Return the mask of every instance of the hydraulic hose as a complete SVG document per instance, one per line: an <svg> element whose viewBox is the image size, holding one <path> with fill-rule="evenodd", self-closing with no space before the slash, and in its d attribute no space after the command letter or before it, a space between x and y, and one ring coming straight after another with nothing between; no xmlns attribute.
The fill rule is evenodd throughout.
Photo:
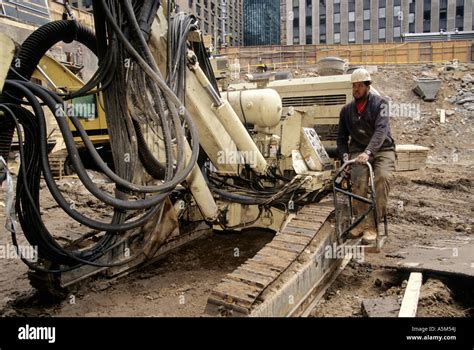
<svg viewBox="0 0 474 350"><path fill-rule="evenodd" d="M59 42L69 43L73 41L77 41L84 45L97 55L97 47L95 35L91 30L75 21L61 20L45 24L33 32L23 43L19 52L12 65L15 66L18 73L29 80L41 59L47 52L52 47ZM10 71L6 79L17 79ZM16 68L15 62L19 62L20 66Z"/></svg>

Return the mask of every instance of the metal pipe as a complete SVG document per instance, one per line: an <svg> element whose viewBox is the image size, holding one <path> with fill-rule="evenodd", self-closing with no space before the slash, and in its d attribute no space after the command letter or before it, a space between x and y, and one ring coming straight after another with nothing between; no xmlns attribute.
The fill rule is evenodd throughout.
<svg viewBox="0 0 474 350"><path fill-rule="evenodd" d="M251 168L261 175L266 173L268 165L265 159L235 112L230 105L229 102L222 99L218 96L208 79L200 67L197 61L189 67L195 74L200 84L208 91L212 91L215 93L210 93L212 100L215 101L213 110L237 147L240 156L244 158L245 164L249 164ZM221 150L225 152L227 150Z"/></svg>
<svg viewBox="0 0 474 350"><path fill-rule="evenodd" d="M192 194L201 212L206 220L213 222L217 219L218 215L218 208L216 203L207 185L202 173L197 164L196 163L193 169L186 179L187 183ZM184 139L186 163L190 162L191 156L191 149L187 140Z"/></svg>

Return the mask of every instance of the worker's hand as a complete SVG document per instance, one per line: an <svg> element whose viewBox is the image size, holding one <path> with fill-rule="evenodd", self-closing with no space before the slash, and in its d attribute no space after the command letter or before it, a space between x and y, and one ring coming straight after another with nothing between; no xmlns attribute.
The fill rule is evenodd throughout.
<svg viewBox="0 0 474 350"><path fill-rule="evenodd" d="M363 164L367 163L369 159L369 155L366 153L364 152L360 154L355 158L356 163Z"/></svg>

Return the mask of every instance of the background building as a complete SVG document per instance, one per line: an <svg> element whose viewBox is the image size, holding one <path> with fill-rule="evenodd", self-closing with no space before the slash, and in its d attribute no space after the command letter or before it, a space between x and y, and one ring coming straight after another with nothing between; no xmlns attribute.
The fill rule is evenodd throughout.
<svg viewBox="0 0 474 350"><path fill-rule="evenodd" d="M29 23L33 25L41 25L46 23L50 21L50 15L47 0L25 1L0 1L0 15L13 20L17 20L25 23Z"/></svg>
<svg viewBox="0 0 474 350"><path fill-rule="evenodd" d="M244 0L243 7L244 37L244 46L271 45L280 45L280 2L273 0Z"/></svg>
<svg viewBox="0 0 474 350"><path fill-rule="evenodd" d="M220 46L224 39L227 46L239 46L243 44L243 0L177 0L176 4L181 11L192 13L200 20L200 27L204 34L209 34L212 38L215 46ZM223 31L223 20L225 25Z"/></svg>
<svg viewBox="0 0 474 350"><path fill-rule="evenodd" d="M282 29L287 33L282 36L282 44L333 44L393 42L400 42L404 33L416 33L468 31L474 30L473 9L472 0L338 0L282 0L285 16L282 12Z"/></svg>

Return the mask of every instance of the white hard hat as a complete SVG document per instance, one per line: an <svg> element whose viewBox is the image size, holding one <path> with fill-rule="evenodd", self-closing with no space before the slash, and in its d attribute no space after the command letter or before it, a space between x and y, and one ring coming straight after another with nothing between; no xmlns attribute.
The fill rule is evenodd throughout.
<svg viewBox="0 0 474 350"><path fill-rule="evenodd" d="M351 83L364 82L368 81L370 82L372 81L371 78L370 74L366 69L360 68L354 71L351 76Z"/></svg>

